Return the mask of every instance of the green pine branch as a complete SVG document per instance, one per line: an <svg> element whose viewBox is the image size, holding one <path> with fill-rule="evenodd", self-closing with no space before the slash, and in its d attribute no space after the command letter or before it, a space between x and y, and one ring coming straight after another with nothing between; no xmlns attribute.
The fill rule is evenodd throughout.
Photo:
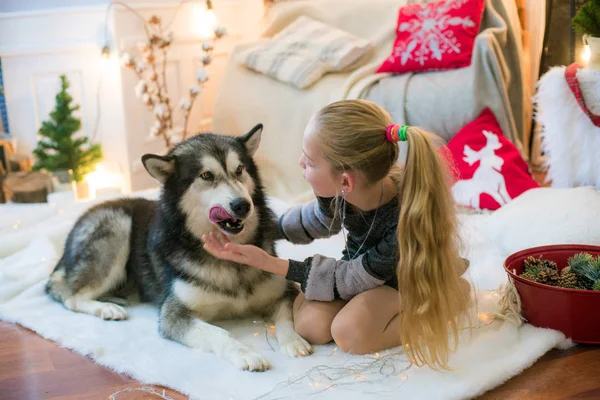
<svg viewBox="0 0 600 400"><path fill-rule="evenodd" d="M572 272L592 282L600 280L600 261L599 257L594 257L588 253L578 253L568 259L568 264L571 268Z"/></svg>
<svg viewBox="0 0 600 400"><path fill-rule="evenodd" d="M579 10L572 20L573 26L576 31L581 34L584 34L596 37L600 37L600 0L588 0Z"/></svg>

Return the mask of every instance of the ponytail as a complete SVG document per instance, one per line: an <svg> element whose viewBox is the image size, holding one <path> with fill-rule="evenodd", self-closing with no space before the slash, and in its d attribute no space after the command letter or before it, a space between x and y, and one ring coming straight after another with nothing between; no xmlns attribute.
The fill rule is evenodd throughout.
<svg viewBox="0 0 600 400"><path fill-rule="evenodd" d="M406 130L408 149L406 166L398 183L400 202L400 210L398 227L399 261L397 269L400 306L400 337L409 360L419 366L426 364L435 369L447 369L450 353L457 348L459 336L470 300L468 283L460 277L465 269L465 263L459 254L458 225L453 199L450 190L450 175L445 162L438 152L429 134L416 127L411 127Z"/></svg>

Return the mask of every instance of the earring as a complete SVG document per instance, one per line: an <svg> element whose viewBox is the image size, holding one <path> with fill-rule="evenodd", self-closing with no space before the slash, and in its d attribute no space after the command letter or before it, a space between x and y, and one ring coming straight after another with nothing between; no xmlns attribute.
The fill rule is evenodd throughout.
<svg viewBox="0 0 600 400"><path fill-rule="evenodd" d="M346 197L347 193L345 189L343 187L341 190L342 197Z"/></svg>

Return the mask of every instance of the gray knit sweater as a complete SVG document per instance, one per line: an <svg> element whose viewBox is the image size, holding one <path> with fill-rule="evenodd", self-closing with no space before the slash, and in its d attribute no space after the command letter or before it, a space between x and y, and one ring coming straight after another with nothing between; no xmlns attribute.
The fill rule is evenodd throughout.
<svg viewBox="0 0 600 400"><path fill-rule="evenodd" d="M395 198L379 207L378 211L360 212L347 204L344 224L347 231L347 250L343 249L343 256L341 260L318 255L310 257L303 261L289 260L289 268L286 278L299 283L308 300L330 301L336 298L347 300L362 292L386 284L397 289L396 269L399 259L397 236L397 229L399 214L399 200ZM315 239L328 237L337 234L341 229L340 217L333 219L333 198L318 198L312 202L296 206L287 211L279 220L280 234L293 244L308 244Z"/></svg>

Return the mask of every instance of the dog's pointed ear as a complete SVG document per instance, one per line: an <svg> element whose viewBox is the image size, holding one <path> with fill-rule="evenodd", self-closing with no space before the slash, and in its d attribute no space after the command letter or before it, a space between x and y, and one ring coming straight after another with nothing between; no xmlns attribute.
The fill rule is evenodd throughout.
<svg viewBox="0 0 600 400"><path fill-rule="evenodd" d="M162 156L151 154L146 154L142 156L142 162L145 168L151 176L164 185L168 178L173 172L175 168L175 163L174 159Z"/></svg>
<svg viewBox="0 0 600 400"><path fill-rule="evenodd" d="M259 146L261 138L262 131L264 126L260 123L253 127L250 131L237 139L242 142L246 148L250 156L254 156Z"/></svg>

